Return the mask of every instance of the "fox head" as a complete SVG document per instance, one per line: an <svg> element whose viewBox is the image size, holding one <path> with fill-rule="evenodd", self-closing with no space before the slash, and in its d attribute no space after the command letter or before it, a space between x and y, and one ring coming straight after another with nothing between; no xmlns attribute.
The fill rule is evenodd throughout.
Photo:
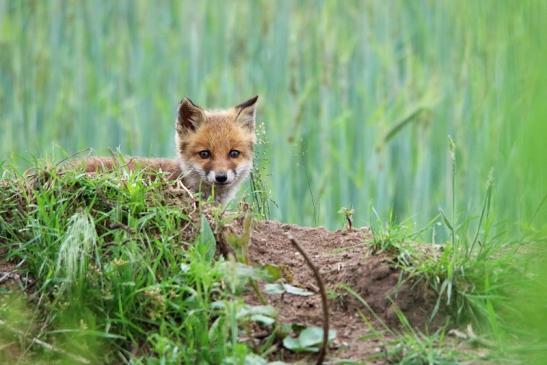
<svg viewBox="0 0 547 365"><path fill-rule="evenodd" d="M253 149L256 140L255 129L255 118L258 95L230 109L218 111L207 111L186 98L179 105L176 123L176 144L183 173L186 177L185 181L196 191L201 187L215 187L216 191L226 190L236 185L247 177L252 167Z"/></svg>

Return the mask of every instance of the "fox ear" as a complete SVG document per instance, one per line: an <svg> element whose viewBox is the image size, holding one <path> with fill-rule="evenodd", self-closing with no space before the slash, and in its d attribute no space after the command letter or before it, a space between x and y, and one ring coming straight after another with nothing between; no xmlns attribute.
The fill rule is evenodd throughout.
<svg viewBox="0 0 547 365"><path fill-rule="evenodd" d="M177 121L177 129L178 133L190 130L192 131L196 129L202 122L205 118L204 110L200 107L192 102L189 98L185 97L181 102L178 108Z"/></svg>
<svg viewBox="0 0 547 365"><path fill-rule="evenodd" d="M237 114L235 121L247 127L252 130L254 130L255 124L256 107L258 96L255 96L240 104L235 107Z"/></svg>

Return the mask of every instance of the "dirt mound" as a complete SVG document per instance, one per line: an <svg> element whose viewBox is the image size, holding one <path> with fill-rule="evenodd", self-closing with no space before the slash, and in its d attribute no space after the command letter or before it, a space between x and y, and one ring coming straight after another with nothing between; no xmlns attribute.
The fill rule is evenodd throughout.
<svg viewBox="0 0 547 365"><path fill-rule="evenodd" d="M329 358L366 359L369 363L381 358L385 343L393 336L390 329L399 326L398 311L402 312L413 327L426 328L435 300L429 289L405 277L397 265L393 254L375 251L371 232L368 228L339 230L334 232L321 228L309 228L272 221L260 221L253 226L247 257L257 265L273 264L280 268L286 282L314 293L311 297L286 294L268 296L270 303L278 310L280 322L322 326L323 316L318 286L312 272L302 257L291 245L288 236L293 236L320 272L328 293L331 328L337 331L336 340L329 353ZM25 215L31 205L25 197L35 198L32 192L41 189L60 197L71 198L64 214L70 216L80 208L92 206L89 213L96 218L95 228L107 245L120 231L135 240L139 230L145 232L147 237L159 236L165 224L164 215L154 215L141 226L129 226L136 212L142 216L149 214L153 207L173 208L168 210L178 228L173 236L177 242L192 242L198 231L200 218L205 213L218 237L222 237L223 224L230 221L225 228L241 232L248 207L237 212L226 212L228 217L220 226L216 223L214 207L198 204L186 189L165 179L157 177L140 186L139 194L135 195L130 188L132 183L122 176L91 177L69 174L61 179L46 171L37 173L30 181L0 181L0 197L3 203L4 222L10 221L14 227L26 227ZM18 274L12 263L0 261L0 287L17 286L28 288L32 281ZM10 230L11 241L31 241L31 230ZM272 357L276 359L289 360L300 357L278 346ZM245 299L250 303L259 304L253 293L248 293ZM7 253L0 248L0 259ZM0 237L0 246L8 240ZM222 253L222 238L218 243ZM181 216L179 210L186 212Z"/></svg>
<svg viewBox="0 0 547 365"><path fill-rule="evenodd" d="M369 363L385 364L385 343L394 337L387 328L395 328L400 324L395 309L400 309L412 325L424 328L427 324L434 302L427 288L414 286L411 281L405 280L390 254L375 252L371 244L373 236L368 228L347 230L329 231L322 227L312 228L286 224L274 221L261 221L254 224L248 253L249 259L257 265L273 264L281 268L284 280L293 285L315 293L311 296L285 295L268 295L270 304L276 308L279 314L278 320L283 323L294 323L321 326L323 318L319 291L314 276L302 257L290 244L288 234L292 235L319 269L328 292L331 329L336 330L337 336L328 353L328 358L365 360ZM22 283L29 278L20 277L12 263L0 261L0 286L5 287L29 286ZM272 359L289 361L303 357L279 347L272 355ZM260 304L254 294L248 293L245 299L252 304ZM6 254L0 249L0 258ZM309 361L316 355L311 354Z"/></svg>
<svg viewBox="0 0 547 365"><path fill-rule="evenodd" d="M372 248L372 232L366 228L343 230L332 232L320 227L312 228L286 224L274 221L260 221L254 225L249 248L249 258L259 264L274 264L282 268L287 282L318 292L314 278L301 255L289 244L288 235L292 235L319 269L331 297L331 310L355 314L360 310L370 317L371 312L366 306L390 326L398 325L397 309L401 310L413 326L423 327L427 322L433 300L429 290L405 279L395 263L393 257L386 253L378 253ZM30 196L37 190L48 190L60 196L68 196L74 203L69 207L75 211L82 207L93 206L92 215L101 217L95 227L99 235L108 238L113 229L122 229L131 234L135 229L128 226L129 213L127 206L134 204L127 186L131 184L124 175L82 175L72 172L60 180L59 173L46 170L36 170L29 180L0 180L0 197L5 207L5 220L17 226L14 221L31 206L23 197ZM185 212L184 222L180 225L178 242L192 242L197 233L198 223L201 215L205 214L215 230L223 227L217 227L211 207L207 205L200 207L189 191L181 184L172 181L165 176L153 175L150 179L146 178L142 188L142 197L137 208L144 212L155 206L171 206ZM295 301L294 305L285 305L280 314L290 322L298 316L302 321L320 319L319 295L310 298L288 297L283 300ZM241 211L230 213L237 223L229 227L241 232L241 222L247 207ZM139 228L153 236L159 234L162 221ZM113 201L118 203L120 211L113 220L103 215L114 208ZM308 308L300 313L290 313L294 308ZM219 249L224 255L230 250Z"/></svg>
<svg viewBox="0 0 547 365"><path fill-rule="evenodd" d="M310 228L270 221L262 221L255 224L249 249L249 259L258 264L273 264L279 266L284 274L284 279L295 286L307 289L317 294L312 296L282 295L270 296L271 303L279 312L279 321L321 326L322 314L320 297L316 282L311 271L300 254L293 249L289 242L288 234L292 235L319 269L326 286L329 298L329 309L331 320L331 328L337 330L336 351L330 353L330 357L359 359L372 358L383 350L382 343L390 336L383 324L396 328L400 323L397 314L397 309L404 313L411 324L422 328L426 326L434 301L427 288L414 286L411 281L404 278L391 257L385 253L375 253L371 246L372 238L371 231L367 228L347 230L329 231L324 228ZM249 297L249 301L256 303L256 298Z"/></svg>

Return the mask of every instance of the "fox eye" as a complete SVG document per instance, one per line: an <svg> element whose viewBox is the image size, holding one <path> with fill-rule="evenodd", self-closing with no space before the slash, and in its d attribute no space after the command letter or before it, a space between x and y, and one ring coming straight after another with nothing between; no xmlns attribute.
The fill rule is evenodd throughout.
<svg viewBox="0 0 547 365"><path fill-rule="evenodd" d="M235 158L239 157L240 153L240 151L236 150L230 150L229 155L230 158Z"/></svg>
<svg viewBox="0 0 547 365"><path fill-rule="evenodd" d="M210 151L207 150L203 150L199 152L199 156L203 159L206 159L210 157Z"/></svg>

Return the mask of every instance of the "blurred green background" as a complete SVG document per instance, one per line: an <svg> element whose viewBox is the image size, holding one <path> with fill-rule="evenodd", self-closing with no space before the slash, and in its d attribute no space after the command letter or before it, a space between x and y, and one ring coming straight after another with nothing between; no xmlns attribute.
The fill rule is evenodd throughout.
<svg viewBox="0 0 547 365"><path fill-rule="evenodd" d="M441 210L452 210L452 180L449 135L456 143L456 210L462 216L479 215L491 168L495 183L492 209L497 222L545 228L547 209L543 203L547 192L547 152L545 15L546 1L252 1L12 1L0 0L0 158L23 168L31 163L31 156L59 158L92 146L100 155L117 146L126 154L174 156L173 125L177 102L186 95L205 107L228 107L258 93L261 97L258 117L263 126L259 159L272 200L272 217L290 222L341 227L344 219L337 213L342 206L355 209L355 224L369 224L373 206L383 218L392 213L396 221L408 218L422 226Z"/></svg>

